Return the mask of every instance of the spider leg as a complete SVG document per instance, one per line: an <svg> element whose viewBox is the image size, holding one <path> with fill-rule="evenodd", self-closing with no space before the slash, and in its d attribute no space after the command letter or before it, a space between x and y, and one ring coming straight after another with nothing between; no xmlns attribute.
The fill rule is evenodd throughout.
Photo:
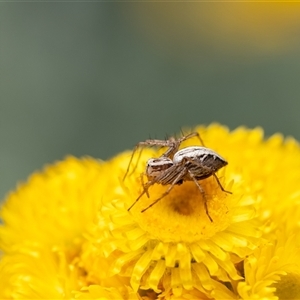
<svg viewBox="0 0 300 300"><path fill-rule="evenodd" d="M149 195L148 188L151 186L149 185L147 186L144 181L144 173L141 173L140 178L141 176L141 179L142 185L147 196L149 199Z"/></svg>
<svg viewBox="0 0 300 300"><path fill-rule="evenodd" d="M127 210L128 211L130 211L133 206L137 203L142 196L143 195L148 192L147 191L145 188L143 191L135 201Z"/></svg>
<svg viewBox="0 0 300 300"><path fill-rule="evenodd" d="M217 182L222 191L226 193L232 194L232 192L225 190L222 185L215 173L211 174L213 175Z"/></svg>
<svg viewBox="0 0 300 300"><path fill-rule="evenodd" d="M197 137L202 145L203 146L205 146L203 141L199 133L197 132L193 132L187 135L183 135L185 134L182 132L183 136L181 138L177 139L171 138L168 140L167 139L169 149L167 149L167 151L160 157L166 157L173 158L174 154L178 151L180 146L182 142L189 139L193 137Z"/></svg>
<svg viewBox="0 0 300 300"><path fill-rule="evenodd" d="M158 202L163 198L169 194L170 192L180 179L182 179L187 172L187 168L185 166L179 173L173 181L167 190L157 199L147 207L141 211L142 213L149 209L150 208Z"/></svg>
<svg viewBox="0 0 300 300"><path fill-rule="evenodd" d="M133 158L137 150L142 146L144 146L144 142L141 142L137 144L134 148L132 152L132 154L129 161L126 171L124 175L123 180L124 181L127 176L129 172L129 169L132 163ZM137 167L137 163L136 163L133 169L130 174L131 175L135 171ZM141 154L143 149L143 147L140 151L137 162L138 162L141 156Z"/></svg>
<svg viewBox="0 0 300 300"><path fill-rule="evenodd" d="M200 163L188 157L183 158L187 161L188 161L192 164L197 165L203 168L204 169L208 170L210 169L204 166ZM210 174L215 178L219 186L223 192L227 193L232 194L232 192L225 190L222 185L215 173Z"/></svg>
<svg viewBox="0 0 300 300"><path fill-rule="evenodd" d="M141 143L145 143L150 146L169 147L174 141L172 139L166 140L150 139L148 139Z"/></svg>
<svg viewBox="0 0 300 300"><path fill-rule="evenodd" d="M174 155L178 150L180 145L180 141L175 139L175 138L172 137L167 140L166 140L168 144L167 147L170 147L166 150L167 151L160 156L161 157L167 157L172 159Z"/></svg>
<svg viewBox="0 0 300 300"><path fill-rule="evenodd" d="M182 137L178 140L179 144L180 144L184 141L193 137L197 137L199 140L201 144L201 145L205 147L204 143L199 133L197 132L193 132L187 135Z"/></svg>
<svg viewBox="0 0 300 300"><path fill-rule="evenodd" d="M124 181L127 176L133 174L135 171L137 167L137 165L140 159L143 149L143 147L148 147L146 146L153 147L151 146L165 147L169 147L169 149L161 156L166 156L168 157L170 155L165 155L167 152L176 152L179 146L178 144L177 148L174 148L174 143L177 143L173 140L162 140L152 139L154 140L149 139L142 142L139 142L134 148L132 152L132 154L128 164L128 166L124 175L123 180ZM135 154L139 148L141 148L137 161L135 165L129 175L129 171L130 165L132 164L133 158ZM175 149L176 151L173 150Z"/></svg>
<svg viewBox="0 0 300 300"><path fill-rule="evenodd" d="M208 211L207 200L205 193L205 192L202 187L196 179L193 174L189 169L188 171L189 175L192 179L198 188L200 192L202 195L204 202L205 210L207 215L211 222L213 222L213 221Z"/></svg>
<svg viewBox="0 0 300 300"><path fill-rule="evenodd" d="M149 195L148 191L149 187L155 183L156 182L150 181L149 181L146 183L143 182L143 178L142 181L143 187L143 191L138 197L135 201L127 210L130 211L132 207L136 204L143 195L146 194L148 197L149 199Z"/></svg>
<svg viewBox="0 0 300 300"><path fill-rule="evenodd" d="M174 145L170 145L167 147L169 147L167 151L160 156L161 157L167 157L172 159L174 155L178 150L179 148L179 143L178 145L177 141L172 144Z"/></svg>

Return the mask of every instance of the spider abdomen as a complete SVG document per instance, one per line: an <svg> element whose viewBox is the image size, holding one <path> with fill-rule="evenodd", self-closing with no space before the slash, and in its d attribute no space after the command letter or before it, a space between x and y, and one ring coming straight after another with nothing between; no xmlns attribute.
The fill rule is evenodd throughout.
<svg viewBox="0 0 300 300"><path fill-rule="evenodd" d="M194 174L195 178L199 180L204 179L210 176L221 168L228 164L226 160L214 151L208 148L204 147L194 146L190 146L192 147L187 147L180 150L175 154L173 160L174 164L183 164L183 161L190 171Z"/></svg>

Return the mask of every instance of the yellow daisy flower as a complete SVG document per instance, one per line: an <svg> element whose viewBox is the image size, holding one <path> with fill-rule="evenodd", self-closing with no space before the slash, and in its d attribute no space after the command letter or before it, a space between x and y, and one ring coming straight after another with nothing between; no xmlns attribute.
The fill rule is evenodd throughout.
<svg viewBox="0 0 300 300"><path fill-rule="evenodd" d="M297 242L297 234L289 233L277 230L273 236L270 236L268 242L259 246L249 257L247 257L244 263L245 281L240 282L238 285L238 291L242 299L300 299L300 268L299 257L300 253L299 240L299 233Z"/></svg>
<svg viewBox="0 0 300 300"><path fill-rule="evenodd" d="M0 226L0 248L6 252L13 252L19 248L19 244L26 243L27 245L31 243L43 245L64 247L72 252L80 246L82 242L82 234L85 230L85 228L94 216L99 200L102 196L101 188L105 185L105 178L99 178L99 175L104 167L102 163L90 158L85 158L81 160L72 157L68 157L65 161L47 167L44 172L34 174L29 178L28 182L19 186L16 191L9 194L0 212L4 225ZM89 186L98 186L98 189L89 189ZM80 183L84 180L83 184Z"/></svg>
<svg viewBox="0 0 300 300"><path fill-rule="evenodd" d="M72 291L77 290L86 285L84 271L77 266L76 261L70 262L67 254L61 249L48 249L37 246L28 246L22 245L17 252L9 255L4 255L0 262L0 299L65 299L72 298Z"/></svg>
<svg viewBox="0 0 300 300"><path fill-rule="evenodd" d="M3 254L0 264L0 277L6 279L0 281L0 298L11 299L27 298L118 299L250 299L283 299L293 290L293 295L298 295L299 278L297 260L299 244L299 209L300 191L298 184L300 177L300 148L293 139L284 140L277 134L264 142L261 128L250 130L241 127L232 132L220 125L214 124L208 127L198 127L194 130L199 132L207 147L212 148L230 163L216 173L223 188L233 194L223 192L214 176L198 181L204 191L209 215L207 215L203 196L194 182L187 181L175 186L163 199L145 211L141 212L162 195L168 187L157 183L152 185L128 212L128 209L144 191L143 184L148 179L144 174L147 159L161 156L163 150L145 149L140 156L137 152L129 168L128 176L123 180L132 152L125 152L106 162L99 161L91 158L77 159L70 157L61 162L46 168L44 172L32 175L28 182L9 195L0 212L3 223L0 227L0 248ZM184 142L181 147L199 145L199 141L195 137ZM287 288L292 283L295 289Z"/></svg>
<svg viewBox="0 0 300 300"><path fill-rule="evenodd" d="M209 220L204 209L203 199L197 186L192 182L184 182L181 186L176 186L165 198L145 212L141 213L142 209L146 207L165 192L166 187L159 184L152 185L149 190L150 198L144 195L128 213L127 209L143 191L140 175L144 170L146 160L150 157L156 157L160 155L155 151L141 154L138 162L132 162L136 167L136 171L123 182L125 192L117 197L113 194L107 194L98 212L98 218L94 226L90 229L91 243L97 246L96 255L105 257L111 265L108 275L119 274L130 277L131 286L136 290L141 289L152 289L158 293L166 289L171 289L174 295L180 296L184 289L189 290L195 288L204 293L211 296L220 286L215 284L216 280L224 282L229 282L242 279L236 268L235 264L242 260L254 250L260 242L261 233L255 215L254 205L257 200L244 187L241 181L237 180L237 171L242 172L241 166L232 166L228 171L225 167L219 175L225 190L233 190L233 195L228 195L222 191L213 177L201 182L208 201L208 209L213 222ZM230 141L230 133L225 128L218 126L212 126L201 137L208 142L208 146L218 152ZM183 146L195 145L196 140L192 139L185 142ZM230 161L229 157L233 153L223 151L222 155ZM204 127L196 130L203 131ZM99 269L100 265L93 267Z"/></svg>

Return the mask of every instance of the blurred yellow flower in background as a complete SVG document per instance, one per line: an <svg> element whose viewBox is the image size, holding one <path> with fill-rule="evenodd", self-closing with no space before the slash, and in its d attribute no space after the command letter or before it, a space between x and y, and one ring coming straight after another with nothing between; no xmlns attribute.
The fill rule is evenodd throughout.
<svg viewBox="0 0 300 300"><path fill-rule="evenodd" d="M0 263L0 299L9 299L182 299L299 299L300 275L297 259L299 255L300 151L298 143L291 138L284 140L281 135L275 135L267 140L263 140L263 131L259 128L251 130L241 127L231 132L224 126L213 124L207 127L199 126L193 130L199 132L207 147L213 149L230 163L216 174L223 186L233 194L223 193L214 177L199 181L206 194L209 213L213 221L208 218L201 193L193 182L185 182L174 187L170 193L155 205L143 213L140 212L161 195L168 187L156 183L149 188L149 198L145 194L128 213L128 209L143 191L141 175L145 170L146 161L161 154L161 150L147 149L134 157L128 177L123 180L131 156L131 152L125 152L105 162L91 158L78 159L71 157L46 168L43 172L33 174L26 183L22 184L8 196L1 210L0 245L2 256ZM184 142L181 147L200 144L196 138Z"/></svg>
<svg viewBox="0 0 300 300"><path fill-rule="evenodd" d="M219 54L233 56L238 60L256 56L275 55L299 50L299 45L297 34L300 28L300 6L298 1L244 1L188 2L170 2L160 1L153 3L144 3L140 5L132 5L128 11L130 17L128 21L140 31L143 38L148 38L155 45L170 56L180 57L181 60L187 60L191 57L198 67L204 63L199 57Z"/></svg>

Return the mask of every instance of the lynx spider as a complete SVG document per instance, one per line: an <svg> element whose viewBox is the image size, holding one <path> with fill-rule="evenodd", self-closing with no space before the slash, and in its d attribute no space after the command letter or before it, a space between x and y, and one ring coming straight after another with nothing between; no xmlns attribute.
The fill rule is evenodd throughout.
<svg viewBox="0 0 300 300"><path fill-rule="evenodd" d="M213 221L209 214L205 192L198 181L213 176L216 180L219 186L223 192L230 193L224 189L215 173L221 168L227 165L227 161L214 151L205 147L199 133L193 132L176 140L175 138L171 138L168 140L148 140L138 143L134 149L127 169L123 179L125 179L129 172L129 168L135 153L139 147L148 146L152 146L169 147L159 158L151 158L147 161L147 165L145 173L149 181L145 183L143 181L143 173L141 176L144 190L135 201L128 209L128 212L146 192L148 198L149 196L148 191L149 187L156 183L163 185L170 185L166 191L157 199L147 207L140 212L144 212L154 205L171 192L175 185L179 185L186 181L193 181L198 188L203 198L206 213L211 222ZM203 146L191 146L178 150L182 142L193 137L198 137L198 138ZM140 152L138 160L140 158L141 152ZM136 168L135 165L133 172Z"/></svg>

